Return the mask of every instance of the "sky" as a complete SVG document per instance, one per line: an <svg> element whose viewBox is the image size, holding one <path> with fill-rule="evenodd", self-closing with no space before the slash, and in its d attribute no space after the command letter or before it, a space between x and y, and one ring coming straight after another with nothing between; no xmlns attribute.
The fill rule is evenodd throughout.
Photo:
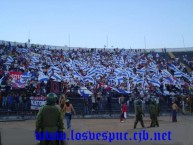
<svg viewBox="0 0 193 145"><path fill-rule="evenodd" d="M35 44L63 46L95 48L104 48L104 46L111 48L168 48L189 47L193 47L193 0L0 0L0 40L13 41L25 43L30 37L31 43Z"/></svg>

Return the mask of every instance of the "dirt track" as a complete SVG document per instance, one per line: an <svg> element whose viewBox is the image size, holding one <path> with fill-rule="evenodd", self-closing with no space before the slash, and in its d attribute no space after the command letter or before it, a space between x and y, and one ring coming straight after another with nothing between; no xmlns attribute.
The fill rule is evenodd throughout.
<svg viewBox="0 0 193 145"><path fill-rule="evenodd" d="M104 145L108 144L115 145L119 144L124 145L132 144L133 145L140 145L138 144L147 145L193 145L193 116L178 116L178 123L172 123L171 118L166 116L165 117L161 116L163 117L159 117L160 122L160 127L152 128L145 128L145 131L149 132L150 136L155 132L159 132L163 133L166 132L171 131L171 139L169 142L166 134L165 137L166 141L157 141L149 140L140 142L132 140L123 141L113 141L110 143L107 141L95 141L97 140L89 141L68 141L68 145ZM112 132L122 132L122 133L126 132L133 137L133 132L140 132L142 129L140 124L137 125L138 129L133 130L134 119L128 119L125 123L120 123L118 119L72 119L72 126L71 130L74 130L74 132L84 132L88 131L93 132L99 132L101 133L105 131ZM34 130L35 121L31 120L30 121L18 122L0 122L0 126L2 137L2 145L36 145L37 143L33 134ZM149 126L150 122L149 118L144 118L145 126Z"/></svg>

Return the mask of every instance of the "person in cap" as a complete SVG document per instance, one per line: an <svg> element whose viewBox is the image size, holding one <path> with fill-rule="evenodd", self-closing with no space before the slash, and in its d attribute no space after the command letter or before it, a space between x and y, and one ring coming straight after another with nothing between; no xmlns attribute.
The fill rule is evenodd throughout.
<svg viewBox="0 0 193 145"><path fill-rule="evenodd" d="M150 127L155 127L155 126L159 127L159 123L157 118L158 116L158 106L155 100L151 100L149 107L149 110L151 122Z"/></svg>
<svg viewBox="0 0 193 145"><path fill-rule="evenodd" d="M70 129L71 127L71 121L72 113L76 114L76 113L73 106L68 99L65 101L64 109L63 107L63 112L65 112L65 116L67 125L67 129Z"/></svg>
<svg viewBox="0 0 193 145"><path fill-rule="evenodd" d="M46 105L43 106L39 111L36 118L36 130L35 128L36 138L38 133L44 133L53 134L59 132L63 132L64 126L63 122L63 118L61 112L56 105L57 95L54 93L51 93L47 94L47 100ZM41 145L48 145L52 144L53 145L59 145L59 141L57 139L53 139L51 140L44 136L42 137L44 137L42 141L41 140Z"/></svg>
<svg viewBox="0 0 193 145"><path fill-rule="evenodd" d="M139 98L136 103L136 119L134 125L134 130L136 127L138 122L140 121L142 127L144 128L145 126L144 125L143 118L144 114L142 108L142 102Z"/></svg>

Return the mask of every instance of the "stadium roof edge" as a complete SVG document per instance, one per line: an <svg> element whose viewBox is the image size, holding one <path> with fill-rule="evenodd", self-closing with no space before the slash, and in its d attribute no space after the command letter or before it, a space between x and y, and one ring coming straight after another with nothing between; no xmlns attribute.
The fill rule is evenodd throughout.
<svg viewBox="0 0 193 145"><path fill-rule="evenodd" d="M8 44L10 42L12 46L19 45L25 46L26 43L29 48L31 45L43 47L44 46L45 48L54 49L70 49L68 48L72 49L76 49L81 48L86 49L90 49L92 48L80 47L69 47L65 45L66 46L57 46L49 45L35 44L27 43L27 42L25 43L17 42L2 40L0 40L0 44ZM193 47L182 47L184 48L180 47L182 48L165 48L164 49L166 49L167 52L184 52L193 51ZM124 48L127 49L139 49L146 50L148 52L153 50L155 52L163 52L163 49L164 48L146 48L148 49L140 48ZM103 48L96 48L99 49L105 49ZM111 51L112 49L113 48L109 48ZM109 49L108 48L104 48L107 49ZM122 49L121 47L120 49Z"/></svg>

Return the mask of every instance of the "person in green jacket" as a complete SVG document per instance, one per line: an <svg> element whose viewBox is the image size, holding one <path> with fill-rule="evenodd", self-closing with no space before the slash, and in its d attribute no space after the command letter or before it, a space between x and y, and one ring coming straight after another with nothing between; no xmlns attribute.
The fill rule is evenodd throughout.
<svg viewBox="0 0 193 145"><path fill-rule="evenodd" d="M143 118L144 114L142 108L142 102L139 98L136 103L136 119L134 125L134 130L136 127L138 122L140 121L142 127L144 128L145 126L144 125Z"/></svg>
<svg viewBox="0 0 193 145"><path fill-rule="evenodd" d="M155 100L151 100L149 107L149 111L150 115L151 123L150 127L155 127L155 126L159 127L158 118L157 120L158 114L158 106Z"/></svg>
<svg viewBox="0 0 193 145"><path fill-rule="evenodd" d="M60 142L56 137L52 139L48 138L49 137L45 135L46 133L49 134L57 134L63 133L64 126L63 121L62 113L61 112L56 105L56 103L57 95L54 93L51 93L47 94L47 101L46 105L42 107L39 111L37 115L36 122L36 127L35 131L36 135L36 140L39 132L39 136L42 134L44 134L43 137L41 135L40 144L43 145L57 145L61 144L61 140Z"/></svg>

